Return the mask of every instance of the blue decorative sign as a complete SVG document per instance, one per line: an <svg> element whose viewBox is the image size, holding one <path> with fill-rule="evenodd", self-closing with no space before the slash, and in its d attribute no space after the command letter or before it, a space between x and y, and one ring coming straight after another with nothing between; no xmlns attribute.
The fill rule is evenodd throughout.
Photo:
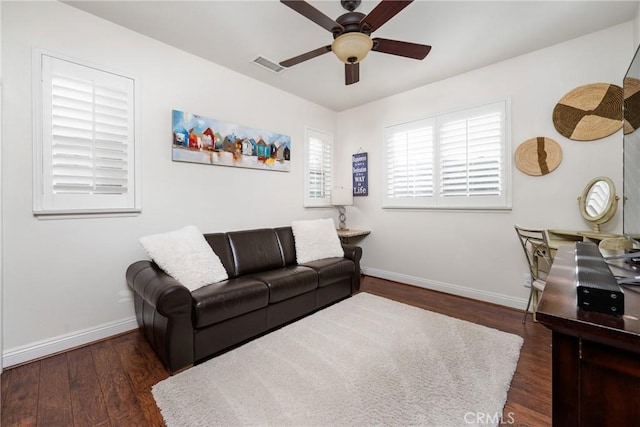
<svg viewBox="0 0 640 427"><path fill-rule="evenodd" d="M352 156L353 186L353 196L368 196L368 154L366 153L357 153Z"/></svg>

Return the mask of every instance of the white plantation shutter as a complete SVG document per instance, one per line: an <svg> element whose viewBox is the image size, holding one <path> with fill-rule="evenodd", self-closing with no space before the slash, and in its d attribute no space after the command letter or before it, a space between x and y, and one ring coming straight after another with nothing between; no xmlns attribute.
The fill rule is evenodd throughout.
<svg viewBox="0 0 640 427"><path fill-rule="evenodd" d="M324 198L330 194L331 170L331 148L320 139L310 138L309 143L309 198Z"/></svg>
<svg viewBox="0 0 640 427"><path fill-rule="evenodd" d="M128 93L99 86L95 82L76 80L63 75L53 74L52 81L52 176L54 193L105 194L127 194L128 158L127 146L130 136Z"/></svg>
<svg viewBox="0 0 640 427"><path fill-rule="evenodd" d="M385 168L386 178L386 187L384 205L405 206L413 206L420 205L428 198L432 198L434 189L433 178L433 149L434 125L432 120L427 120L404 125L400 125L387 128L385 132L386 162Z"/></svg>
<svg viewBox="0 0 640 427"><path fill-rule="evenodd" d="M305 179L305 206L312 207L327 206L331 205L330 201L332 182L333 156L333 140L332 136L315 130L307 129L306 146Z"/></svg>
<svg viewBox="0 0 640 427"><path fill-rule="evenodd" d="M385 129L385 146L386 162L385 177L387 185L384 196L383 207L407 207L464 208L508 208L510 203L508 193L510 169L510 152L507 128L507 100L391 127ZM428 125L435 122L435 133ZM417 151L416 145L429 152Z"/></svg>
<svg viewBox="0 0 640 427"><path fill-rule="evenodd" d="M42 71L42 133L41 137L42 145L39 149L42 171L38 191L41 198L36 200L36 213L63 212L112 212L136 210L135 153L134 79L43 54L41 63Z"/></svg>
<svg viewBox="0 0 640 427"><path fill-rule="evenodd" d="M440 193L443 197L462 196L475 196L500 195L501 191L504 130L504 114L500 111L490 111L494 108L481 108L477 111L469 110L439 119L442 124L439 126L440 166Z"/></svg>

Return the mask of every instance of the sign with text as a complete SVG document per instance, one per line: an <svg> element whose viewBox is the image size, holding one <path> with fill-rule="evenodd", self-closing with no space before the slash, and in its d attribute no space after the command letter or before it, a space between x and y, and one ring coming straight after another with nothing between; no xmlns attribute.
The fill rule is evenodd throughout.
<svg viewBox="0 0 640 427"><path fill-rule="evenodd" d="M358 153L353 155L352 156L353 187L353 196L368 196L368 153Z"/></svg>

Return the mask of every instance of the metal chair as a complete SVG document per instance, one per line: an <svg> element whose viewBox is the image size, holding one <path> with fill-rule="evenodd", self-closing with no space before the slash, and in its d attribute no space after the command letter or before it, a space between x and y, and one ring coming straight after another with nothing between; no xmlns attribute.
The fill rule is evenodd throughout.
<svg viewBox="0 0 640 427"><path fill-rule="evenodd" d="M524 324L530 307L533 301L533 307L532 316L534 321L536 321L536 312L540 297L545 288L546 278L553 261L551 255L546 232L542 230L528 229L517 226L514 226L527 260L531 277L531 284L529 297L523 320Z"/></svg>

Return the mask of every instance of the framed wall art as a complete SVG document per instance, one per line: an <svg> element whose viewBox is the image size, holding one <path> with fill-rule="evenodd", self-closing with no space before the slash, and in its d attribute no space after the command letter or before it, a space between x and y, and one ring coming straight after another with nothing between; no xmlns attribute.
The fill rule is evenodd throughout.
<svg viewBox="0 0 640 427"><path fill-rule="evenodd" d="M172 161L228 166L289 172L290 168L291 141L289 136L273 132L246 127L177 110L172 110L172 130L173 134L172 149Z"/></svg>

